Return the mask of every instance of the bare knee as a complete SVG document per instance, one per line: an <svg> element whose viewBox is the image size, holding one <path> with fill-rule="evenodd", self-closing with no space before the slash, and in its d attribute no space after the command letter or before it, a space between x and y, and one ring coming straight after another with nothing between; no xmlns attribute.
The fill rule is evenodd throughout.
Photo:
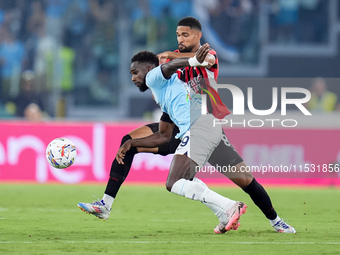
<svg viewBox="0 0 340 255"><path fill-rule="evenodd" d="M248 186L252 181L254 177L250 171L244 171L248 168L245 167L247 166L243 161L235 166L236 168L237 175L233 176L234 177L229 179L232 181L241 188L244 188Z"/></svg>
<svg viewBox="0 0 340 255"><path fill-rule="evenodd" d="M233 178L229 180L233 181L237 186L238 186L243 189L244 188L245 188L252 182L253 178L249 179L250 178Z"/></svg>
<svg viewBox="0 0 340 255"><path fill-rule="evenodd" d="M146 126L141 126L143 127L140 127L131 131L130 133L129 131L129 134L133 139L146 137L153 134L153 132L150 127Z"/></svg>
<svg viewBox="0 0 340 255"><path fill-rule="evenodd" d="M143 126L131 131L128 135L133 139L142 138L152 135L153 133L152 129L148 126ZM140 153L138 152L154 153L158 153L158 147L152 148L137 147L137 152Z"/></svg>
<svg viewBox="0 0 340 255"><path fill-rule="evenodd" d="M172 188L172 187L174 183L174 181L167 180L166 183L166 188L170 193Z"/></svg>

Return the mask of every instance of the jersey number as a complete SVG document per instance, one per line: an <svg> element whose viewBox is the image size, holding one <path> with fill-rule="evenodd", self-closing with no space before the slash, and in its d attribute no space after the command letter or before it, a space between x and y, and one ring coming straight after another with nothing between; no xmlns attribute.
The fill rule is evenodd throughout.
<svg viewBox="0 0 340 255"><path fill-rule="evenodd" d="M230 146L230 143L228 139L224 133L222 136L222 140L226 146Z"/></svg>
<svg viewBox="0 0 340 255"><path fill-rule="evenodd" d="M189 136L185 136L185 138L184 136L179 146L184 147L186 146L189 141Z"/></svg>

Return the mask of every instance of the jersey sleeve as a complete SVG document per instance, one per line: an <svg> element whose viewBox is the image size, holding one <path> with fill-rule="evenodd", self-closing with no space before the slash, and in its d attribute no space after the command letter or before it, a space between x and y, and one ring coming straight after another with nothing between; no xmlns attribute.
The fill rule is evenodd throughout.
<svg viewBox="0 0 340 255"><path fill-rule="evenodd" d="M218 64L219 66L217 54L215 51L216 50L210 49L209 54L213 55L215 59L215 64L208 68L206 69L214 73L214 78L217 82L218 72L218 68L219 70Z"/></svg>
<svg viewBox="0 0 340 255"><path fill-rule="evenodd" d="M161 121L166 122L172 124L173 122L170 117L167 113L163 112L163 113L160 119Z"/></svg>
<svg viewBox="0 0 340 255"><path fill-rule="evenodd" d="M178 50L172 51L175 53L179 53L181 52L177 49ZM167 59L165 63L167 63L173 59Z"/></svg>

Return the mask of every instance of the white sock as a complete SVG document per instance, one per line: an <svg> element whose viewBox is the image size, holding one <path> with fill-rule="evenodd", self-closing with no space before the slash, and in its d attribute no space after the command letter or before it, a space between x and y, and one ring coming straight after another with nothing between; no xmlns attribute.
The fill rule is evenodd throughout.
<svg viewBox="0 0 340 255"><path fill-rule="evenodd" d="M215 206L213 209L208 207L216 213L220 214L216 207L219 207L223 213L232 206L236 202L234 201L222 196L206 187L207 186L200 183L183 179L180 179L174 183L172 187L171 192L185 197L193 200L197 200L207 204Z"/></svg>
<svg viewBox="0 0 340 255"><path fill-rule="evenodd" d="M106 207L106 209L107 207L110 211L114 200L114 199L113 197L106 194L105 193L102 199L103 200Z"/></svg>
<svg viewBox="0 0 340 255"><path fill-rule="evenodd" d="M204 202L200 202L206 206L218 217L220 222L222 222L226 223L228 220L227 215L226 215L224 210L221 208L213 204ZM193 177L193 182L199 183L205 187L206 188L208 188L208 186L201 180L195 177L194 179Z"/></svg>
<svg viewBox="0 0 340 255"><path fill-rule="evenodd" d="M269 220L271 225L274 226L277 222L281 220L282 219L278 216L273 220Z"/></svg>
<svg viewBox="0 0 340 255"><path fill-rule="evenodd" d="M208 203L215 205L219 207L224 211L225 211L234 205L236 202L217 193L213 191L208 188L205 188L205 189L201 196L202 196L202 201Z"/></svg>
<svg viewBox="0 0 340 255"><path fill-rule="evenodd" d="M195 177L194 177L192 181L198 183L199 183L205 187L208 188L208 186L201 180Z"/></svg>

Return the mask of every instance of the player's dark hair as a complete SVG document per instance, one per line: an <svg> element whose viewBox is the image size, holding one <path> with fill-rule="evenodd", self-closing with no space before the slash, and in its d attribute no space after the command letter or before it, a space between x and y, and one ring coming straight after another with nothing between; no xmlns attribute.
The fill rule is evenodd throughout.
<svg viewBox="0 0 340 255"><path fill-rule="evenodd" d="M186 17L182 19L178 22L177 26L189 26L191 30L192 29L196 29L200 31L202 30L202 27L200 21L193 17Z"/></svg>
<svg viewBox="0 0 340 255"><path fill-rule="evenodd" d="M141 51L132 57L131 62L131 63L135 62L144 63L148 63L156 66L156 68L159 64L159 60L156 54L153 53L148 51Z"/></svg>

